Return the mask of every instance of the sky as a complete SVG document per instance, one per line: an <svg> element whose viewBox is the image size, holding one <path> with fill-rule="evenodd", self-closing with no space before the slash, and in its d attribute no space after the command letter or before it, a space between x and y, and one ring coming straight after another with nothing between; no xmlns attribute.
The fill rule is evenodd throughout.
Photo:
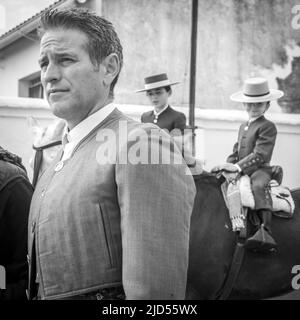
<svg viewBox="0 0 300 320"><path fill-rule="evenodd" d="M57 1L53 0L0 0L0 35L6 32L30 17L39 12L53 3Z"/></svg>

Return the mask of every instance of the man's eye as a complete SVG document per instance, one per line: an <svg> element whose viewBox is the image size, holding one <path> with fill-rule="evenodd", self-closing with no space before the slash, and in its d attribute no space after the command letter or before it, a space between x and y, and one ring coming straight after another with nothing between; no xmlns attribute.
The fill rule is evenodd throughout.
<svg viewBox="0 0 300 320"><path fill-rule="evenodd" d="M40 68L43 69L46 67L47 67L48 63L45 61L40 63Z"/></svg>
<svg viewBox="0 0 300 320"><path fill-rule="evenodd" d="M68 57L63 57L65 58L61 58L60 61L62 63L67 63L75 61L73 59Z"/></svg>

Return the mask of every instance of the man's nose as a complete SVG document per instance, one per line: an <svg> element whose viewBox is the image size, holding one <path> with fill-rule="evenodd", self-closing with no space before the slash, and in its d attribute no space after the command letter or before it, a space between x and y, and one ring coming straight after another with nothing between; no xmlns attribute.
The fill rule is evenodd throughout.
<svg viewBox="0 0 300 320"><path fill-rule="evenodd" d="M54 63L49 63L45 72L42 72L41 77L42 82L43 82L47 83L56 81L60 80L61 76L61 71L59 67Z"/></svg>

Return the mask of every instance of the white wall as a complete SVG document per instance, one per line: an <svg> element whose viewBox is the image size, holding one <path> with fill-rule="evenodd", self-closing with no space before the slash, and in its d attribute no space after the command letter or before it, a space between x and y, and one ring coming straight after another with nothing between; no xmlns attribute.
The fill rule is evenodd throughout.
<svg viewBox="0 0 300 320"><path fill-rule="evenodd" d="M35 72L41 70L38 64L39 52L39 44L37 41L31 40L25 38L21 38L20 40L2 50L0 56L0 96L7 96L18 97L18 80L28 76Z"/></svg>
<svg viewBox="0 0 300 320"><path fill-rule="evenodd" d="M243 111L235 110L209 110L197 109L195 113L197 129L196 136L196 156L204 161L205 169L209 170L215 165L220 164L225 162L226 158L230 153L233 145L237 138L237 131L241 122L246 119L246 115ZM26 117L31 116L37 117L44 126L49 125L53 121L54 117L49 110L47 103L43 100L37 99L0 97L0 145L21 156L31 176L32 174L28 164L32 151L32 137L27 125ZM271 113L267 116L275 122L278 130L278 136L273 156L272 163L281 165L284 170L284 183L291 188L300 187L300 115L294 114L277 114ZM148 107L135 105L118 105L119 109L134 119L139 120L141 113L152 108ZM184 112L188 117L188 110L185 108L175 108Z"/></svg>

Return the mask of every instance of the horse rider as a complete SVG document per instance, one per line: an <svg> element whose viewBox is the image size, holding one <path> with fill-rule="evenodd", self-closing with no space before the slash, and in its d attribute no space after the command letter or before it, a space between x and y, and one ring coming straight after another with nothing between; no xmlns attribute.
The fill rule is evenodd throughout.
<svg viewBox="0 0 300 320"><path fill-rule="evenodd" d="M270 101L278 99L283 96L283 92L275 89L270 89L267 80L263 78L256 77L245 80L243 90L233 94L229 97L233 101L241 102L248 115L248 121L242 124L239 129L238 136L238 140L234 145L232 154L227 159L227 164L235 164L229 168L242 174L246 174L250 176L252 190L255 202L255 210L256 210L261 222L260 226L253 236L247 239L245 243L245 247L256 251L267 252L273 252L278 246L272 236L271 230L272 210L272 202L269 190L268 185L272 177L272 167L270 164L275 144L277 134L277 130L275 124L264 116L270 105Z"/></svg>
<svg viewBox="0 0 300 320"><path fill-rule="evenodd" d="M186 127L186 118L184 114L173 109L170 105L168 101L169 98L172 94L172 90L171 86L178 84L180 82L170 82L166 73L162 73L146 77L144 80L144 88L136 92L145 92L150 101L153 106L153 110L143 113L141 117L141 123L153 123L163 129L166 129L170 132L175 129L179 129L182 133Z"/></svg>

